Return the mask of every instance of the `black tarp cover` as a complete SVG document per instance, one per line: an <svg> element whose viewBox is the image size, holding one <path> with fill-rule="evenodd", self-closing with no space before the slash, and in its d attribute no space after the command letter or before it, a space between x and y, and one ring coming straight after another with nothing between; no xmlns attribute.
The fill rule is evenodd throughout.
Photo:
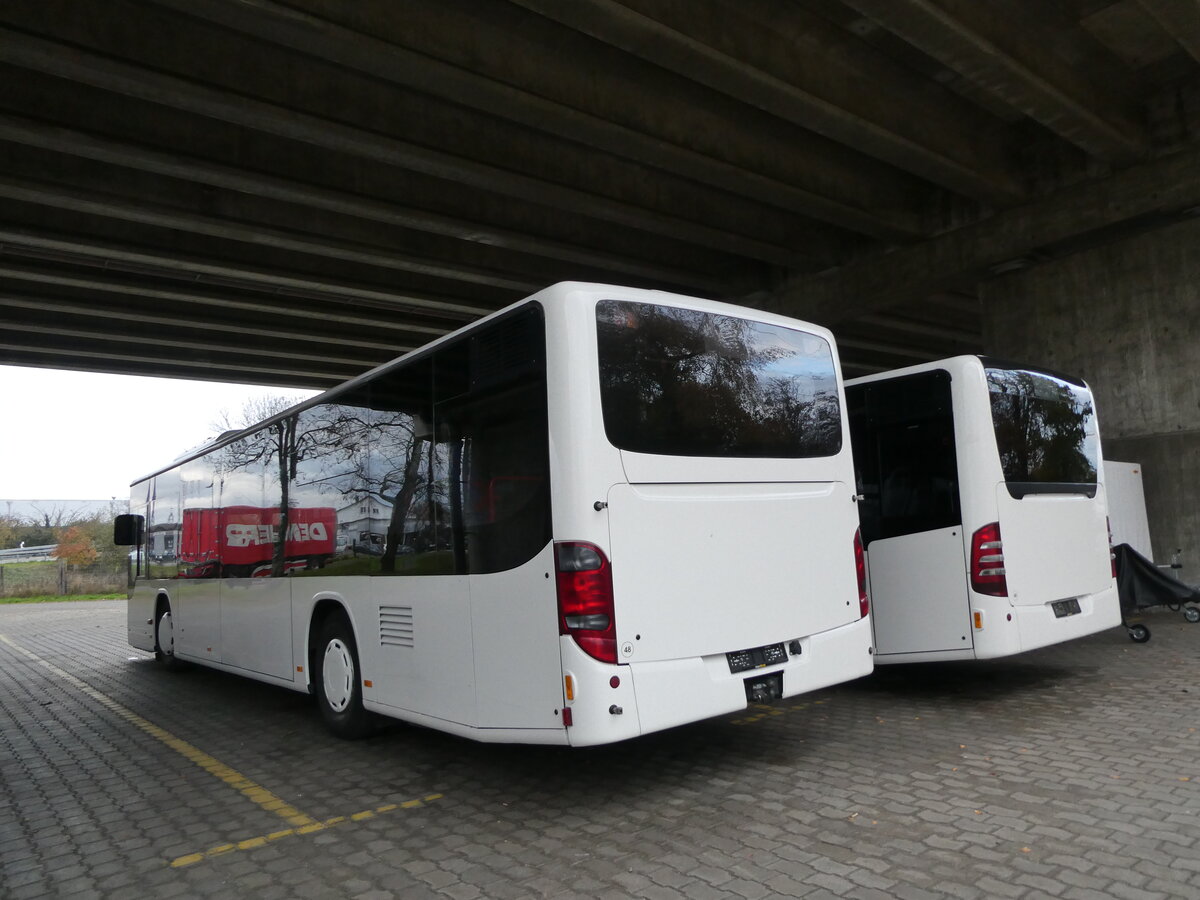
<svg viewBox="0 0 1200 900"><path fill-rule="evenodd" d="M1200 592L1171 576L1126 544L1120 544L1115 547L1118 586L1120 605L1123 615L1135 610L1161 605L1176 606L1187 602L1200 603Z"/></svg>

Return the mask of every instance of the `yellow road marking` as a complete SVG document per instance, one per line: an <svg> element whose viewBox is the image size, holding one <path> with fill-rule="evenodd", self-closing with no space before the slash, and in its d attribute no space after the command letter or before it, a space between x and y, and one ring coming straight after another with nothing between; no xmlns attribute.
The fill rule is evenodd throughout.
<svg viewBox="0 0 1200 900"><path fill-rule="evenodd" d="M186 867L202 861L234 851L255 849L275 840L291 836L313 834L342 824L366 820L381 814L399 809L410 809L424 806L443 797L440 793L427 795L423 798L388 804L346 816L339 816L300 827L292 828L240 841L235 844L223 844L205 851L190 854L176 858L169 863L170 867L179 868Z"/></svg>
<svg viewBox="0 0 1200 900"><path fill-rule="evenodd" d="M176 868L189 866L207 859L237 851L254 849L285 837L315 833L351 821L361 821L399 809L410 809L424 806L443 797L440 793L429 794L422 798L387 804L347 816L338 816L320 822L304 814L269 791L214 758L145 719L80 679L57 667L16 643L4 634L0 634L0 640L15 652L60 678L130 723L159 740L202 768L229 784L262 808L281 816L293 827L233 843L225 843L203 851L179 857L171 861L169 865Z"/></svg>
<svg viewBox="0 0 1200 900"><path fill-rule="evenodd" d="M290 825L300 827L316 825L322 827L318 822L251 780L185 741L140 716L80 679L52 664L14 642L4 634L0 634L0 641L16 652L60 678L144 732L154 737L189 760L237 790L260 807L283 818ZM225 852L234 849L234 845L223 845L218 851ZM214 856L215 850L207 853Z"/></svg>

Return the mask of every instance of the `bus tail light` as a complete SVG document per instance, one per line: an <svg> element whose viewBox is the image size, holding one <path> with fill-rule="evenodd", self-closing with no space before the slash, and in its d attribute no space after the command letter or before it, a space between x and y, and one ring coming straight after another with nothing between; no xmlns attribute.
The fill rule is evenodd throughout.
<svg viewBox="0 0 1200 900"><path fill-rule="evenodd" d="M1108 533L1108 540L1110 552L1110 561L1111 577L1115 580L1118 576L1115 549L1113 542L1113 534L1111 526L1111 518L1106 516L1106 525Z"/></svg>
<svg viewBox="0 0 1200 900"><path fill-rule="evenodd" d="M979 593L995 596L1007 596L1006 572L1004 565L1003 545L999 523L995 522L979 528L972 537L970 564L970 577L972 589Z"/></svg>
<svg viewBox="0 0 1200 900"><path fill-rule="evenodd" d="M867 617L869 610L865 558L861 536L861 530L857 529L854 536L854 554L856 569L860 614L860 618Z"/></svg>
<svg viewBox="0 0 1200 900"><path fill-rule="evenodd" d="M602 662L617 664L615 619L611 567L602 550L593 544L581 542L561 542L555 544L556 576L560 634L570 635L585 653Z"/></svg>

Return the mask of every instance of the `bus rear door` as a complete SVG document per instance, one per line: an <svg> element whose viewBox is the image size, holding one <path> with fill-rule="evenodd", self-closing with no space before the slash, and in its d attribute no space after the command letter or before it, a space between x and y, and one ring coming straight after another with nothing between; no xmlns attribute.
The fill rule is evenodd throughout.
<svg viewBox="0 0 1200 900"><path fill-rule="evenodd" d="M872 615L877 654L882 657L921 653L971 650L973 645L968 595L951 378L949 371L940 368L884 380L848 385L847 392L857 475L861 494L860 511L870 584Z"/></svg>

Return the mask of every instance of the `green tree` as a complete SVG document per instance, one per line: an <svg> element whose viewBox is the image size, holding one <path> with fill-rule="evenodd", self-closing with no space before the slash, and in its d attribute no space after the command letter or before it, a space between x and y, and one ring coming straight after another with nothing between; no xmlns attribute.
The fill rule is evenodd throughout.
<svg viewBox="0 0 1200 900"><path fill-rule="evenodd" d="M16 536L20 523L16 517L5 515L0 515L0 549L6 549L15 547L19 545L19 540Z"/></svg>
<svg viewBox="0 0 1200 900"><path fill-rule="evenodd" d="M125 502L113 501L106 510L99 511L87 518L74 523L92 542L97 551L96 564L117 567L126 561L129 548L113 544L113 523L116 516L128 510Z"/></svg>

